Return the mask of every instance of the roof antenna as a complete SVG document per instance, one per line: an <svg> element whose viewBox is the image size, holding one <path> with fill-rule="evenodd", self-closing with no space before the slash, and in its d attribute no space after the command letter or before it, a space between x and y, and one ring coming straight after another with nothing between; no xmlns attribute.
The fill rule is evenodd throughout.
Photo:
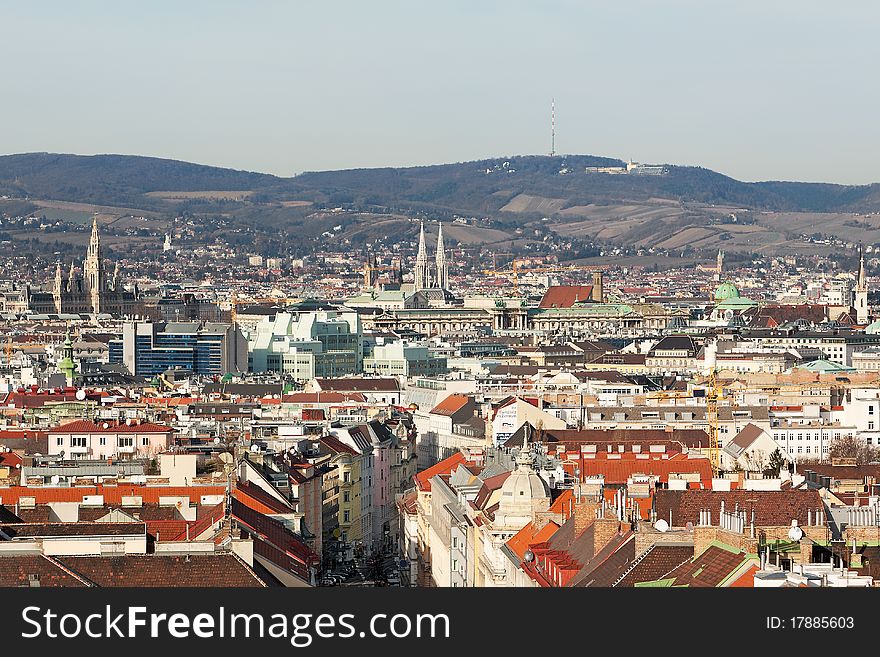
<svg viewBox="0 0 880 657"><path fill-rule="evenodd" d="M551 98L551 147L550 156L553 157L556 155L555 148L555 98Z"/></svg>

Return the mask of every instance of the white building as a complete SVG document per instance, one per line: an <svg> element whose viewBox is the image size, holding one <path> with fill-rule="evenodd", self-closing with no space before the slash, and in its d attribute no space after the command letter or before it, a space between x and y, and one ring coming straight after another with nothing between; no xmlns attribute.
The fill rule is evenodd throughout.
<svg viewBox="0 0 880 657"><path fill-rule="evenodd" d="M258 323L248 337L249 369L255 372L278 372L292 375L297 381L307 381L317 377L335 377L359 373L362 368L362 345L363 339L360 319L356 312L340 313L333 311L316 311L299 313L279 313Z"/></svg>

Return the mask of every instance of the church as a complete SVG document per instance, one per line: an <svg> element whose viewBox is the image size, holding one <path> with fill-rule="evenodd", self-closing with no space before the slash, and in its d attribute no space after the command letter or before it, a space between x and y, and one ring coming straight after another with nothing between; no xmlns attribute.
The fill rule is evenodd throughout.
<svg viewBox="0 0 880 657"><path fill-rule="evenodd" d="M108 277L104 267L104 262L96 216L92 225L92 232L81 275L77 275L75 264L72 260L68 276L63 276L61 262L57 264L54 280L51 291L32 292L29 296L29 307L32 312L43 313L60 313L83 314L102 313L117 316L132 316L138 313L139 307L137 289L132 292L124 289L119 279L119 268L117 264L112 277Z"/></svg>
<svg viewBox="0 0 880 657"><path fill-rule="evenodd" d="M441 306L460 303L448 289L448 267L446 261L442 224L438 227L438 238L433 267L428 258L424 227L424 223L421 223L418 248L414 269L414 291L423 293L431 306Z"/></svg>

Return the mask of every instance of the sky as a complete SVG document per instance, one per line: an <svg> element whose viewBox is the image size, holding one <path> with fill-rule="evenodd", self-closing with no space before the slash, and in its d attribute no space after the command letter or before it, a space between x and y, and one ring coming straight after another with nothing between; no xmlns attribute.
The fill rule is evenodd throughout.
<svg viewBox="0 0 880 657"><path fill-rule="evenodd" d="M876 70L880 57L880 2L648 0L602 1L380 0L262 1L68 0L32 2L0 0L0 152L120 153L155 156L287 176L306 171L363 167L420 165L550 152L550 101L555 97L557 153L592 154L644 162L704 166L742 180L800 180L858 184L879 181L880 93Z"/></svg>

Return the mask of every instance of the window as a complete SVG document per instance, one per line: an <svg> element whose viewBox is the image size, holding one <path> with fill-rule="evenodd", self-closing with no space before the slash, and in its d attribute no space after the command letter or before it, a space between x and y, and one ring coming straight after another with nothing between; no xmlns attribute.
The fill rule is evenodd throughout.
<svg viewBox="0 0 880 657"><path fill-rule="evenodd" d="M122 448L127 447L134 447L134 438L130 436L118 437L118 447Z"/></svg>
<svg viewBox="0 0 880 657"><path fill-rule="evenodd" d="M870 422L868 422L868 430L874 430L874 422L872 421Z"/></svg>
<svg viewBox="0 0 880 657"><path fill-rule="evenodd" d="M345 491L343 495L343 502L348 503L350 500L350 495L349 491Z"/></svg>
<svg viewBox="0 0 880 657"><path fill-rule="evenodd" d="M58 436L56 439L56 445L58 446L62 446L64 443L63 437L62 436Z"/></svg>
<svg viewBox="0 0 880 657"><path fill-rule="evenodd" d="M142 443L141 441L142 446L146 446L149 444L149 440L148 437L144 436L143 438L142 436Z"/></svg>
<svg viewBox="0 0 880 657"><path fill-rule="evenodd" d="M86 436L72 436L71 439L71 447L86 447Z"/></svg>
<svg viewBox="0 0 880 657"><path fill-rule="evenodd" d="M347 510L343 512L343 521L347 523L348 522L350 522L350 512Z"/></svg>
<svg viewBox="0 0 880 657"><path fill-rule="evenodd" d="M103 436L103 435L99 437L99 443L101 446L105 446L106 444L106 436Z"/></svg>

